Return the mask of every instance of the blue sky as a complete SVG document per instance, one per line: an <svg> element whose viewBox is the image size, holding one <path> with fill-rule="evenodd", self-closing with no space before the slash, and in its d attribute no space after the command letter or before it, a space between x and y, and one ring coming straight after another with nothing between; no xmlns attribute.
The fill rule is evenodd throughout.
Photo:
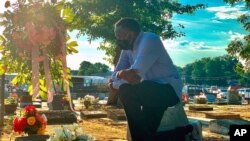
<svg viewBox="0 0 250 141"><path fill-rule="evenodd" d="M210 1L206 0L180 0L184 4L193 4L202 3L207 5L206 9L196 11L194 15L174 15L172 20L173 24L183 24L185 27L185 29L181 31L185 32L186 36L172 40L163 40L166 49L171 57L175 65L182 67L189 63L193 63L196 59L200 59L204 57L212 57L221 56L227 54L225 50L230 41L236 38L242 38L246 33L240 24L236 19L240 14L247 12L244 8L244 4L236 5L232 7L225 3L221 0L214 0ZM73 60L75 64L68 64L73 68L77 69L77 64L84 60L93 62L101 62L106 64L112 66L102 59L105 56L103 51L97 50L98 42L95 41L90 45L87 44L87 39L82 37L77 39L79 44L79 54L72 56L68 56ZM78 58L78 60L72 59L74 58ZM247 13L250 14L250 12Z"/></svg>
<svg viewBox="0 0 250 141"><path fill-rule="evenodd" d="M180 23L184 25L186 29L182 30L186 33L186 36L173 40L169 40L165 41L165 46L173 60L174 63L178 66L183 66L196 60L205 57L212 57L219 56L227 54L226 53L225 49L230 41L236 38L242 38L246 33L240 24L236 19L238 16L246 12L243 4L237 5L232 7L228 5L221 0L214 0L210 1L204 0L182 0L181 2L185 4L203 3L207 5L207 9L196 11L194 15L175 15L172 20L173 23Z"/></svg>
<svg viewBox="0 0 250 141"><path fill-rule="evenodd" d="M248 8L248 12L244 7L244 4L239 4L232 7L220 0L181 0L181 3L193 5L193 4L202 3L207 5L206 9L196 11L193 15L176 15L171 19L173 24L183 24L186 28L180 31L185 32L186 36L174 39L175 40L163 40L166 49L171 57L175 65L182 67L189 63L193 63L196 59L200 59L204 57L212 57L221 56L227 54L225 49L230 41L236 38L242 38L246 33L242 26L236 19L240 15L247 12L250 13ZM104 63L108 65L113 68L111 64L109 64L104 60L105 54L103 51L97 49L100 41L92 41L90 45L86 37L75 38L76 32L70 33L72 40L76 40L79 44L78 48L79 52L78 54L70 55L67 58L68 62L68 66L72 69L79 69L79 64L83 61L89 61L93 63L98 62ZM5 0L0 0L0 12L2 12L4 4Z"/></svg>

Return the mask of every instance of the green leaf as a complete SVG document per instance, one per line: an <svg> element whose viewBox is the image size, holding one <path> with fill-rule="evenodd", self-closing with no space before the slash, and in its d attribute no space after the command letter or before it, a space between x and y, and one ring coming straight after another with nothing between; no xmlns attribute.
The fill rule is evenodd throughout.
<svg viewBox="0 0 250 141"><path fill-rule="evenodd" d="M39 79L40 86L41 85L45 85L45 80L43 79Z"/></svg>
<svg viewBox="0 0 250 141"><path fill-rule="evenodd" d="M71 54L74 53L78 53L78 50L72 47L70 48L68 48L68 52Z"/></svg>
<svg viewBox="0 0 250 141"><path fill-rule="evenodd" d="M12 84L17 84L18 80L18 76L15 76L12 80Z"/></svg>
<svg viewBox="0 0 250 141"><path fill-rule="evenodd" d="M67 46L72 47L78 46L78 45L77 41L70 41L72 42L68 42L67 45Z"/></svg>
<svg viewBox="0 0 250 141"><path fill-rule="evenodd" d="M40 85L40 87L39 87L41 91L47 92L47 87L44 85Z"/></svg>
<svg viewBox="0 0 250 141"><path fill-rule="evenodd" d="M63 9L63 18L66 22L71 23L73 20L75 15L73 14L71 9L70 8L67 8Z"/></svg>
<svg viewBox="0 0 250 141"><path fill-rule="evenodd" d="M33 94L33 86L31 84L28 88L28 91L30 95Z"/></svg>

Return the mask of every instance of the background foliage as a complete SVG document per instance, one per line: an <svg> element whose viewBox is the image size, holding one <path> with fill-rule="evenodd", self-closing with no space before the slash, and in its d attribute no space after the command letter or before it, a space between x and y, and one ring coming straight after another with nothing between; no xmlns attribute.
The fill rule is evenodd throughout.
<svg viewBox="0 0 250 141"><path fill-rule="evenodd" d="M250 15L248 14L242 14L238 19L238 21L242 24L244 28L244 29L249 33L244 36L244 39L237 39L233 41L228 45L227 52L231 55L237 57L240 61L237 67L237 69L239 72L243 77L248 77L249 79L250 71ZM250 1L248 0L223 0L226 2L232 5L239 2L244 2L247 9L250 10ZM244 74L245 73L247 74Z"/></svg>
<svg viewBox="0 0 250 141"><path fill-rule="evenodd" d="M39 79L41 92L46 92L47 90L44 81L45 81L43 63L42 58L45 57L49 59L50 70L51 72L52 78L56 83L64 81L62 63L60 56L61 54L61 48L66 49L67 54L73 54L78 52L76 48L78 46L76 41L71 41L69 36L66 31L72 21L73 15L70 10L64 7L64 0L57 3L52 3L40 1L26 0L20 0L14 3L11 3L7 0L5 4L6 9L4 13L0 13L0 26L4 27L4 31L0 37L0 51L2 55L0 62L0 73L17 73L17 76L13 79L12 83L16 85L28 84L29 86L31 83L32 65L32 52L31 54L33 48L38 48L38 52L39 56L37 63L39 63L40 68L39 73ZM43 54L44 48L49 54ZM65 41L67 42L65 47ZM32 89L30 86L29 90ZM68 71L69 74L69 68Z"/></svg>
<svg viewBox="0 0 250 141"><path fill-rule="evenodd" d="M105 73L109 72L110 68L106 65L101 63L96 63L92 64L92 63L87 61L83 61L82 63L81 61L80 67L78 71L77 75L92 75Z"/></svg>
<svg viewBox="0 0 250 141"><path fill-rule="evenodd" d="M79 35L88 35L90 41L94 39L102 38L104 40L100 45L99 49L106 51L106 58L111 64L115 64L117 61L117 57L119 54L119 50L115 50L116 46L113 32L114 30L113 24L122 17L133 17L137 19L141 23L143 31L150 31L154 32L158 34L163 38L174 38L179 37L185 35L179 30L185 27L179 24L176 28L172 25L171 18L174 13L181 14L187 13L191 15L198 9L204 8L205 6L201 4L193 5L195 6L187 5L182 5L176 0L73 0L68 3L68 7L72 8L72 10L75 15L71 28L79 30Z"/></svg>

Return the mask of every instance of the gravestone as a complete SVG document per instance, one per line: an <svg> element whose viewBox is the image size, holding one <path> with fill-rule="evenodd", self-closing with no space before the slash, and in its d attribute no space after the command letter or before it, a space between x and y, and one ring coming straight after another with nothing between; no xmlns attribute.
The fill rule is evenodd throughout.
<svg viewBox="0 0 250 141"><path fill-rule="evenodd" d="M237 105L241 105L242 102L240 101L242 100L240 95L239 95L237 91L229 91L228 96L228 104Z"/></svg>
<svg viewBox="0 0 250 141"><path fill-rule="evenodd" d="M124 109L107 109L107 117L114 120L126 120L126 117Z"/></svg>
<svg viewBox="0 0 250 141"><path fill-rule="evenodd" d="M31 135L18 137L15 138L15 141L47 141L48 138L49 140L49 135L41 135L33 134L35 135Z"/></svg>
<svg viewBox="0 0 250 141"><path fill-rule="evenodd" d="M209 122L209 130L212 132L221 134L228 135L230 127L230 125L250 125L250 121L245 120L241 119L216 119L218 120L213 120Z"/></svg>
<svg viewBox="0 0 250 141"><path fill-rule="evenodd" d="M39 111L40 114L45 114L45 115L47 119L47 123L48 125L55 124L72 124L77 122L77 118L75 113L71 111L67 110L55 110L51 111L51 110L49 111Z"/></svg>
<svg viewBox="0 0 250 141"><path fill-rule="evenodd" d="M50 110L64 110L63 101L64 103L63 97L66 95L60 94L56 94L58 95L54 95L51 107L49 108L53 108Z"/></svg>
<svg viewBox="0 0 250 141"><path fill-rule="evenodd" d="M220 98L222 99L218 99L215 103L215 104L220 105L227 105L228 104L228 100L226 99Z"/></svg>
<svg viewBox="0 0 250 141"><path fill-rule="evenodd" d="M81 111L81 115L80 113L81 119L86 119L101 118L106 118L107 116L107 112L105 111Z"/></svg>
<svg viewBox="0 0 250 141"><path fill-rule="evenodd" d="M209 106L203 105L190 105L189 108L189 110L194 111L212 111L213 109L214 108Z"/></svg>
<svg viewBox="0 0 250 141"><path fill-rule="evenodd" d="M37 108L41 108L42 107L41 100L37 99L37 100L32 101L32 96L27 93L23 93L21 97L20 98L20 107L23 108L29 105L35 106Z"/></svg>
<svg viewBox="0 0 250 141"><path fill-rule="evenodd" d="M205 117L207 118L216 119L239 119L240 117L240 115L239 114L229 113L219 113L211 112L209 113L205 113Z"/></svg>
<svg viewBox="0 0 250 141"><path fill-rule="evenodd" d="M20 107L23 108L28 105L32 105L32 96L27 93L23 93L21 97L20 98Z"/></svg>

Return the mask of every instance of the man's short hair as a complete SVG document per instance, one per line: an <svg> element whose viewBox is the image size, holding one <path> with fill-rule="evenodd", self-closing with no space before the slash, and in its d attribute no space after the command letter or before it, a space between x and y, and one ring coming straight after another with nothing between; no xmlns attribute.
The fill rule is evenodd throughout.
<svg viewBox="0 0 250 141"><path fill-rule="evenodd" d="M124 28L126 28L134 32L138 32L137 33L141 31L141 29L140 25L137 21L136 19L129 17L124 17L122 18L115 23L115 27L120 26Z"/></svg>

